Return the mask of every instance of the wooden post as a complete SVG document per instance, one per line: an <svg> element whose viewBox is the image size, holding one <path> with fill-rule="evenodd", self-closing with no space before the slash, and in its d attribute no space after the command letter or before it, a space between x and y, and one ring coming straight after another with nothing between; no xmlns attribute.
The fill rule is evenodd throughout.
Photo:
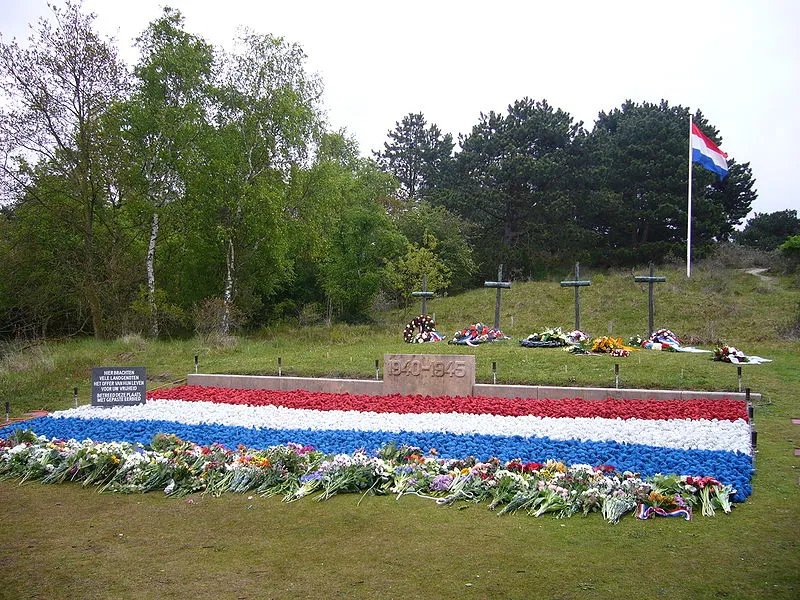
<svg viewBox="0 0 800 600"><path fill-rule="evenodd" d="M575 279L571 281L561 281L560 285L563 287L574 287L575 291L575 329L579 331L581 327L580 322L580 287L589 286L592 282L588 280L580 280L580 267L579 262L576 262L575 267Z"/></svg>
<svg viewBox="0 0 800 600"><path fill-rule="evenodd" d="M423 275L422 282L422 291L412 292L412 296L421 297L421 315L426 316L427 314L427 299L433 297L434 293L428 291L427 286L427 275Z"/></svg>
<svg viewBox="0 0 800 600"><path fill-rule="evenodd" d="M500 325L501 290L511 288L511 283L502 281L503 275L503 264L500 264L498 271L498 281L485 281L484 286L490 288L497 288L495 311L494 329L499 329Z"/></svg>
<svg viewBox="0 0 800 600"><path fill-rule="evenodd" d="M649 323L648 336L654 332L654 284L657 283L666 281L666 277L658 277L654 276L654 263L650 261L649 268L649 276L635 276L634 278L636 282L647 282L649 288L648 295Z"/></svg>

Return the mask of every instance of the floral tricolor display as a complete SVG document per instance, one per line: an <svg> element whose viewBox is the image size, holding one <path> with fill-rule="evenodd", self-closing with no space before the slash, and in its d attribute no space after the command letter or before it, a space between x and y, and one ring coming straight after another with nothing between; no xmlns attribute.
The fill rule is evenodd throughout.
<svg viewBox="0 0 800 600"><path fill-rule="evenodd" d="M370 396L293 391L246 390L183 386L150 393L145 405L106 408L83 406L27 421L32 431L48 439L79 440L147 446L160 433L167 433L206 447L251 448L255 451L291 444L314 448L325 455L376 456L387 446L436 449L436 460L470 460L477 464L548 464L607 466L616 472L645 480L665 473L713 479L741 502L751 493L752 459L746 403L736 400L655 400L639 399L592 401L577 399L536 400L480 397ZM444 487L446 478L440 478L434 487ZM455 479L446 488L454 494ZM0 430L0 437L10 434L7 428Z"/></svg>

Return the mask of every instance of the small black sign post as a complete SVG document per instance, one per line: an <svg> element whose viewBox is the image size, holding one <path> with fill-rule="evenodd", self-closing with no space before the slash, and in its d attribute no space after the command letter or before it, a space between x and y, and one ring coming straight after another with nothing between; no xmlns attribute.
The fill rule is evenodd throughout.
<svg viewBox="0 0 800 600"><path fill-rule="evenodd" d="M426 316L427 314L427 299L434 296L433 292L428 291L427 286L427 275L423 275L422 280L422 291L412 292L412 296L417 297L421 297L421 315Z"/></svg>
<svg viewBox="0 0 800 600"><path fill-rule="evenodd" d="M575 267L575 280L571 281L561 281L560 283L561 287L574 287L575 291L575 330L581 330L580 319L580 288L591 284L591 280L580 280L580 266L579 262L576 262Z"/></svg>
<svg viewBox="0 0 800 600"><path fill-rule="evenodd" d="M142 404L146 403L146 367L97 367L92 369L92 380L91 405L104 407Z"/></svg>
<svg viewBox="0 0 800 600"><path fill-rule="evenodd" d="M500 329L500 319L501 293L502 289L507 289L511 288L511 282L503 282L503 264L500 264L498 271L498 281L485 281L484 286L490 288L497 288L495 311L494 329Z"/></svg>
<svg viewBox="0 0 800 600"><path fill-rule="evenodd" d="M666 277L658 277L654 276L654 262L649 262L649 276L635 276L634 279L637 282L645 282L649 284L648 300L649 312L649 323L648 336L654 332L654 284L657 283L666 281Z"/></svg>

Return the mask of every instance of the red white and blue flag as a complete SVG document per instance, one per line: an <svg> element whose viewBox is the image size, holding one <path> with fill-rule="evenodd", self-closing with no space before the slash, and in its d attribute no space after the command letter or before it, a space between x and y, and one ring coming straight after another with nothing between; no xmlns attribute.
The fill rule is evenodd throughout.
<svg viewBox="0 0 800 600"><path fill-rule="evenodd" d="M697 163L709 170L718 174L720 178L724 178L728 172L727 159L727 154L721 151L717 145L712 141L698 128L696 124L691 123L691 137L692 161Z"/></svg>

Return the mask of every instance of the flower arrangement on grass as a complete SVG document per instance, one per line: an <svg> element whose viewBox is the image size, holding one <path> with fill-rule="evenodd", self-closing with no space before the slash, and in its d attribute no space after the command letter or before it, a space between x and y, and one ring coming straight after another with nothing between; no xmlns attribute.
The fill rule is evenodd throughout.
<svg viewBox="0 0 800 600"><path fill-rule="evenodd" d="M536 517L549 513L562 517L599 512L612 524L638 507L637 516L643 519L658 515L691 517L693 507L700 506L704 516L713 516L716 509L731 511L730 496L737 491L709 477L653 476L645 479L632 472L621 472L609 465L567 464L553 460L542 463L513 460L443 459L434 448L426 453L418 447L387 443L368 456L362 449L349 454L326 454L312 447L291 443L258 450L240 446L234 451L216 443L205 447L169 434L157 434L150 444L64 440L19 431L0 444L0 479L38 480L44 483L77 482L98 487L100 491L126 493L161 491L174 498L197 494L218 496L224 493L254 493L264 497L280 495L286 503L310 496L319 501L340 493L393 494L398 498L411 494L436 501L439 505L451 505L457 502L485 503L499 515L520 512Z"/></svg>
<svg viewBox="0 0 800 600"><path fill-rule="evenodd" d="M608 336L602 336L593 340L590 350L591 352L606 353L610 353L614 350L620 350L625 348L622 338L616 338Z"/></svg>
<svg viewBox="0 0 800 600"><path fill-rule="evenodd" d="M744 354L744 352L732 346L724 346L720 347L716 347L713 352L712 360L737 364L749 362L749 358Z"/></svg>
<svg viewBox="0 0 800 600"><path fill-rule="evenodd" d="M519 341L521 346L530 348L539 347L560 347L573 343L568 336L559 326L555 328L546 328L540 332L533 333L523 340Z"/></svg>
<svg viewBox="0 0 800 600"><path fill-rule="evenodd" d="M581 330L574 330L569 332L565 332L559 327L554 328L546 328L540 332L533 333L525 339L520 341L521 346L530 348L545 347L560 347L581 344L588 340L587 334Z"/></svg>
<svg viewBox="0 0 800 600"><path fill-rule="evenodd" d="M601 336L592 340L591 345L585 341L567 348L567 351L577 354L610 354L613 356L628 356L629 352L632 348L625 345L622 338L606 336Z"/></svg>
<svg viewBox="0 0 800 600"><path fill-rule="evenodd" d="M473 346L484 343L510 339L499 328L492 328L482 323L476 323L456 332L453 337L448 343L451 344Z"/></svg>
<svg viewBox="0 0 800 600"><path fill-rule="evenodd" d="M673 351L679 351L681 347L681 342L677 335L668 329L664 328L652 332L649 338L640 342L639 346L646 349Z"/></svg>
<svg viewBox="0 0 800 600"><path fill-rule="evenodd" d="M574 344L579 344L588 341L589 337L583 330L575 330L571 331L566 334L569 343Z"/></svg>
<svg viewBox="0 0 800 600"><path fill-rule="evenodd" d="M435 330L435 320L429 315L419 315L407 323L404 329L403 338L406 343L414 343L437 342L445 338Z"/></svg>

